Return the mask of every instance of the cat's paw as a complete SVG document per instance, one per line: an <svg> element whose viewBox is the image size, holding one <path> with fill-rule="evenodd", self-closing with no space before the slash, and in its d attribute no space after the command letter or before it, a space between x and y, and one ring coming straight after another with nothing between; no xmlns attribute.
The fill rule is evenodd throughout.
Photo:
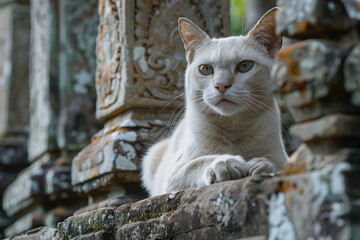
<svg viewBox="0 0 360 240"><path fill-rule="evenodd" d="M248 175L248 167L246 163L243 158L239 156L227 155L221 155L216 157L206 169L205 172L205 182L207 186L214 183L233 179L237 179L245 177Z"/></svg>
<svg viewBox="0 0 360 240"><path fill-rule="evenodd" d="M254 176L252 175L257 175L263 173L273 173L275 172L275 168L274 166L268 159L264 158L254 158L250 160L247 163L249 170L249 175Z"/></svg>

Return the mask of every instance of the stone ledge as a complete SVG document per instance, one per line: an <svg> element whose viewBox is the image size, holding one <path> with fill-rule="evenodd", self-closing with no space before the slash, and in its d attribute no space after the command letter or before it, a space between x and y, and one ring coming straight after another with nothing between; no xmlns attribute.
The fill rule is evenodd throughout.
<svg viewBox="0 0 360 240"><path fill-rule="evenodd" d="M349 161L333 164L322 169L309 172L291 172L286 171L275 177L271 177L267 175L250 177L245 179L223 182L199 189L189 189L146 199L130 204L123 205L117 208L103 208L80 214L68 218L63 222L58 224L58 229L39 229L43 232L44 239L60 239L64 240L73 239L136 239L237 239L304 239L308 237L320 238L331 237L337 239L356 239L355 225L350 222L350 218L356 216L356 198L351 193L358 188L357 183L350 181L354 175L358 174L358 163ZM37 239L33 236L39 236L39 230L32 232L26 232L28 239ZM11 239L20 240L23 235Z"/></svg>
<svg viewBox="0 0 360 240"><path fill-rule="evenodd" d="M57 236L57 229L53 228L44 227L40 227L35 229L30 230L23 234L16 236L7 238L4 240L40 240L38 239L45 240L54 240Z"/></svg>
<svg viewBox="0 0 360 240"><path fill-rule="evenodd" d="M280 177L258 176L216 184L200 189L189 189L182 191L149 198L132 204L128 204L115 208L104 208L70 217L58 225L59 239L85 239L90 236L94 239L106 239L110 236L116 239L139 239L143 238L164 239L231 239L256 237L261 239L265 236L280 236L285 227L290 231L287 236L312 236L316 238L324 236L333 236L339 239L350 239L350 234L347 230L351 228L347 216L353 211L350 199L347 195L352 186L345 184L352 165L343 162L329 166L324 169L299 174L295 172L291 175L286 171ZM331 215L334 219L328 219ZM321 229L317 233L316 229Z"/></svg>

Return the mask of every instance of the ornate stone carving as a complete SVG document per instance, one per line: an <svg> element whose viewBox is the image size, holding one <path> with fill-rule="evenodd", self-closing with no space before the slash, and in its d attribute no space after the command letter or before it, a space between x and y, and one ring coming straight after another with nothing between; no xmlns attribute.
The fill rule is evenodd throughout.
<svg viewBox="0 0 360 240"><path fill-rule="evenodd" d="M166 105L166 101L179 95L183 90L183 78L186 65L183 46L177 28L177 19L181 16L190 18L196 22L212 36L229 34L229 20L226 12L228 8L228 2L200 1L195 3L191 1L145 1L141 0L128 2L115 0L101 0L99 7L100 19L97 53L98 60L97 69L97 118L106 118L130 108L161 108Z"/></svg>
<svg viewBox="0 0 360 240"><path fill-rule="evenodd" d="M140 170L140 160L148 144L155 142L162 138L168 130L166 127L166 120L132 120L139 118L140 114L144 117L151 117L151 113L142 112L140 113L130 113L120 119L115 119L107 123L103 131L94 136L92 143L85 148L73 159L72 166L72 184L75 190L79 192L88 193L99 188L105 188L115 182L120 186L119 182L126 182L128 186L123 189L128 190L136 187L128 183L139 183L138 174Z"/></svg>

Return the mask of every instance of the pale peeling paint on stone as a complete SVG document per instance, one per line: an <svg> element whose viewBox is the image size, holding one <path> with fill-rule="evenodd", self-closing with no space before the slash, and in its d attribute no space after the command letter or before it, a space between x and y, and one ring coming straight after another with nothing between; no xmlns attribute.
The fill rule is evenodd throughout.
<svg viewBox="0 0 360 240"><path fill-rule="evenodd" d="M346 194L345 189L345 179L343 173L346 171L350 171L351 169L351 167L349 163L347 163L343 162L345 163L340 163L336 165L334 169L332 171L330 181L331 193L336 195L345 196L344 194Z"/></svg>
<svg viewBox="0 0 360 240"><path fill-rule="evenodd" d="M134 61L138 61L142 72L145 73L149 70L149 67L145 59L145 55L146 49L144 47L140 46L136 46L133 51Z"/></svg>
<svg viewBox="0 0 360 240"><path fill-rule="evenodd" d="M135 122L131 119L126 119L125 121L121 123L120 128L132 127L136 127L137 126Z"/></svg>
<svg viewBox="0 0 360 240"><path fill-rule="evenodd" d="M121 155L118 155L115 161L116 167L117 169L128 170L137 170L137 166L131 161L136 157L136 151L130 144L123 142L121 142L119 143L122 148L122 149L126 154L125 156L120 154Z"/></svg>
<svg viewBox="0 0 360 240"><path fill-rule="evenodd" d="M280 192L281 193L271 195L269 202L269 206L268 210L269 214L269 233L268 240L297 240L294 227L292 223L289 218L287 211L286 206L285 194Z"/></svg>
<svg viewBox="0 0 360 240"><path fill-rule="evenodd" d="M134 131L127 131L125 132L117 132L112 134L112 141L122 141L135 142L137 138L137 133Z"/></svg>
<svg viewBox="0 0 360 240"><path fill-rule="evenodd" d="M74 91L79 94L87 94L89 90L88 87L89 86L91 85L92 75L88 72L83 69L78 73L74 75L76 82L76 83L74 86Z"/></svg>
<svg viewBox="0 0 360 240"><path fill-rule="evenodd" d="M214 207L214 210L216 214L217 220L220 223L226 227L228 227L228 224L231 220L231 213L229 210L233 204L234 202L233 200L226 196L221 193L220 193L216 199L210 201Z"/></svg>

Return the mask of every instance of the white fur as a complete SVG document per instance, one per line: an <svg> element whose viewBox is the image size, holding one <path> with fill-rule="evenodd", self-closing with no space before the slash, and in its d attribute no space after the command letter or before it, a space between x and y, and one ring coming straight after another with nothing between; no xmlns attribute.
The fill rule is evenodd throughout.
<svg viewBox="0 0 360 240"><path fill-rule="evenodd" d="M270 90L269 75L273 60L265 48L252 38L248 36L240 36L221 39L205 39L195 48L192 60L188 65L185 78L186 110L185 115L170 138L164 140L152 146L144 158L142 168L142 181L151 196L193 187L201 187L217 182L244 177L265 172L273 172L281 169L287 158L281 139L279 111L274 97ZM252 60L255 64L249 72L239 73L235 71L238 64L244 60ZM200 73L197 67L201 64L210 64L214 70L214 74L205 76ZM214 87L218 83L233 84L223 95ZM231 101L218 103L223 99Z"/></svg>

